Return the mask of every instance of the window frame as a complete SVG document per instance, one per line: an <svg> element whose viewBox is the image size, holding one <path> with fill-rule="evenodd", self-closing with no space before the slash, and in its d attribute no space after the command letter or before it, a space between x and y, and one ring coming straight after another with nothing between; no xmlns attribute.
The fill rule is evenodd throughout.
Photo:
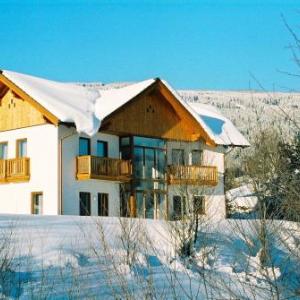
<svg viewBox="0 0 300 300"><path fill-rule="evenodd" d="M0 156L0 160L6 160L8 157L8 141L4 141L0 142L0 147L2 145L6 145L7 149L7 153L6 157L2 158Z"/></svg>
<svg viewBox="0 0 300 300"><path fill-rule="evenodd" d="M108 142L103 140L97 140L96 145L97 156L100 157L102 157L107 158L108 156L108 149L109 151L108 146ZM98 153L98 144L100 144L100 143L104 145L104 149L105 155L103 156L99 156Z"/></svg>
<svg viewBox="0 0 300 300"><path fill-rule="evenodd" d="M173 217L175 220L179 220L183 218L183 217L187 215L186 198L186 196L175 195L174 194L172 198L173 202ZM175 215L174 204L174 199L175 197L180 199L179 204L180 202L180 215L176 214Z"/></svg>
<svg viewBox="0 0 300 300"><path fill-rule="evenodd" d="M91 193L89 192L79 192L79 215L82 216L91 216ZM82 208L81 204L82 199L81 197L83 194L88 195L88 205L86 209L85 207L85 214L82 214ZM87 213L88 211L88 215Z"/></svg>
<svg viewBox="0 0 300 300"><path fill-rule="evenodd" d="M193 195L193 202L194 214L199 216L202 215L206 215L206 197L203 195ZM200 206L195 209L195 205L196 201L195 203L196 198L200 198L202 199L201 208Z"/></svg>
<svg viewBox="0 0 300 300"><path fill-rule="evenodd" d="M172 165L177 166L185 165L185 153L184 149L178 148L172 148L172 149L171 155ZM174 156L175 151L181 152L182 165L180 161L175 162L174 159L175 154ZM177 158L178 160L178 155Z"/></svg>
<svg viewBox="0 0 300 300"><path fill-rule="evenodd" d="M203 165L203 150L201 149L193 149L191 152L191 165L195 165L199 166ZM193 153L198 153L200 156L200 162L196 164L196 163L193 162Z"/></svg>
<svg viewBox="0 0 300 300"><path fill-rule="evenodd" d="M86 137L79 137L79 145L78 145L79 147L78 152L78 156L86 156L91 155L91 139ZM82 141L83 140L88 141L88 154L80 154L80 141Z"/></svg>
<svg viewBox="0 0 300 300"><path fill-rule="evenodd" d="M39 192L31 192L31 214L34 215L43 215L43 204L44 196L42 191L37 191ZM34 201L36 196L37 196L40 195L42 196L42 200L40 206L40 213L38 214L34 213Z"/></svg>
<svg viewBox="0 0 300 300"><path fill-rule="evenodd" d="M109 194L107 193L99 193L97 194L98 208L98 216L109 216ZM106 202L104 206L106 206L105 209L107 211L102 211L103 206L100 202L104 200L105 203ZM104 196L106 197L103 197Z"/></svg>
<svg viewBox="0 0 300 300"><path fill-rule="evenodd" d="M22 139L17 139L16 142L16 158L18 158L27 157L27 153L28 149L27 150L28 142L27 138L20 138ZM26 156L20 156L20 145L22 142L26 142Z"/></svg>

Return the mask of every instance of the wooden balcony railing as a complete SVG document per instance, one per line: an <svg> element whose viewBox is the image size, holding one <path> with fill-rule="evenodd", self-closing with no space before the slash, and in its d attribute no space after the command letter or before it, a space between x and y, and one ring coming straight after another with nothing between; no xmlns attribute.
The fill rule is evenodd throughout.
<svg viewBox="0 0 300 300"><path fill-rule="evenodd" d="M3 160L0 160L0 182L18 182L29 181L30 177L30 159L25 157L23 158L19 158Z"/></svg>
<svg viewBox="0 0 300 300"><path fill-rule="evenodd" d="M218 181L218 174L217 167L211 166L201 166L195 165L185 166L181 165L175 166L177 165L172 165L168 167L168 178L169 184L177 184L198 185L202 185L213 186L217 185Z"/></svg>
<svg viewBox="0 0 300 300"><path fill-rule="evenodd" d="M131 177L132 173L132 169L131 162L127 160L124 160L112 158L106 158L93 156L87 155L89 156L77 156L77 179L81 180L88 179L115 180L113 181L129 181Z"/></svg>

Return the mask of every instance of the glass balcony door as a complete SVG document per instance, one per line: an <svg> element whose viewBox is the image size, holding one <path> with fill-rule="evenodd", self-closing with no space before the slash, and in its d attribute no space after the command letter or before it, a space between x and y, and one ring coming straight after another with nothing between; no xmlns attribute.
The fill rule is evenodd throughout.
<svg viewBox="0 0 300 300"><path fill-rule="evenodd" d="M156 219L164 219L166 216L166 194L162 192L156 191L136 191L137 217L141 218Z"/></svg>

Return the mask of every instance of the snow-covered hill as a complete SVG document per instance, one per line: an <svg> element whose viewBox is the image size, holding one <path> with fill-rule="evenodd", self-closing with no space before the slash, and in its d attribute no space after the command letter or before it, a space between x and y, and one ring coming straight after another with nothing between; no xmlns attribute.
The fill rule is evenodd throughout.
<svg viewBox="0 0 300 300"><path fill-rule="evenodd" d="M218 223L200 221L197 243L195 245L195 252L189 259L180 257L176 254L176 241L174 228L179 224L152 220L133 220L128 219L61 216L23 216L1 215L0 220L1 241L0 246L0 285L3 298L18 299L272 299L273 296L297 298L300 294L300 274L299 245L300 237L299 224L276 221L267 223L267 248L263 247L258 233L261 223L256 220L224 220ZM260 260L264 248L268 257L263 265Z"/></svg>
<svg viewBox="0 0 300 300"><path fill-rule="evenodd" d="M283 134L290 136L294 135L295 129L292 119L300 124L300 93L290 93L276 92L272 93L248 91L207 91L183 90L179 92L183 98L189 101L195 102L199 102L212 105L217 108L236 125L243 134L249 138L252 136L258 126L275 127L279 127L283 130Z"/></svg>

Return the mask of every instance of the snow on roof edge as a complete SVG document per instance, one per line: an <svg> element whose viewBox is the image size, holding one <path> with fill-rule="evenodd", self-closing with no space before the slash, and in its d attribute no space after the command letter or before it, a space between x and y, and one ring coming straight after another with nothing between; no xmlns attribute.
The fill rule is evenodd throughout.
<svg viewBox="0 0 300 300"><path fill-rule="evenodd" d="M38 102L46 109L57 117L63 123L74 123L78 132L83 132L91 136L98 132L101 125L101 121L107 116L141 93L150 86L158 81L162 82L172 94L188 111L191 115L197 121L213 142L218 145L242 147L249 147L249 143L233 124L232 122L216 110L212 116L212 109L204 110L195 108L193 103L190 103L182 98L179 94L168 82L157 77L128 85L117 89L101 90L97 88L85 87L70 83L59 82L5 70L0 70L0 73L15 84L27 94ZM221 134L216 134L213 129L205 118L211 118L224 123Z"/></svg>

